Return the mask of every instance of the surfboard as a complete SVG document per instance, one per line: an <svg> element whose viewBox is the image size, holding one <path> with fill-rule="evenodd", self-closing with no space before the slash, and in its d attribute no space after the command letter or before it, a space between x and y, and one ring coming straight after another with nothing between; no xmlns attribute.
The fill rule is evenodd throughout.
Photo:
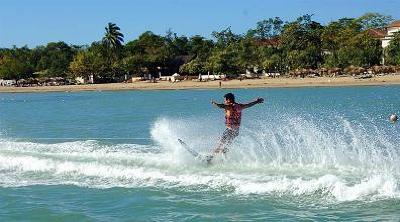
<svg viewBox="0 0 400 222"><path fill-rule="evenodd" d="M178 139L179 142L185 150L186 150L197 159L201 160L203 162L207 162L205 163L210 164L212 158L210 158L199 153L193 149L182 140L180 139Z"/></svg>

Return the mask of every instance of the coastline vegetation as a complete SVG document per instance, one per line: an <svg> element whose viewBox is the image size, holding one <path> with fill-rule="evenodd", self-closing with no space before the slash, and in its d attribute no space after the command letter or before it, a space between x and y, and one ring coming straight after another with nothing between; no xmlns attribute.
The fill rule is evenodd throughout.
<svg viewBox="0 0 400 222"><path fill-rule="evenodd" d="M343 18L323 25L313 19L311 15L304 15L293 21L283 21L280 17L271 18L258 22L255 27L242 34L236 34L228 27L220 31L213 31L211 40L198 35L189 37L179 36L171 30L167 31L165 35L157 35L150 31L143 32L137 39L124 42L124 36L117 24L109 23L105 28L105 33L103 39L84 46L70 45L64 42L51 42L44 46L38 46L31 49L26 46L20 48L16 47L0 49L0 79L15 79L60 77L70 79L93 76L96 83L115 82L121 81L128 76L141 76L149 74L157 75L161 73L167 75L178 72L186 75L213 74L237 75L249 70L256 73L261 71L286 74L303 69L345 69L351 67L369 68L375 66L380 65L383 57L388 65L400 66L400 32L396 34L387 48L383 51L380 39L373 36L369 33L369 29L378 29L386 27L393 19L389 16L373 13L368 13L358 18Z"/></svg>

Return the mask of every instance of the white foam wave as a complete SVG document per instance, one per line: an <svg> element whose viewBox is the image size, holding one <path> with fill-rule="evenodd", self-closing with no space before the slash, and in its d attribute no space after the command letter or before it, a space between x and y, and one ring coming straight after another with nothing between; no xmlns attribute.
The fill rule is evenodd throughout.
<svg viewBox="0 0 400 222"><path fill-rule="evenodd" d="M209 151L217 138L213 136L218 129L213 128L213 124L202 124L204 135L210 139L206 140L196 132L196 128L184 120L177 120L160 119L153 124L152 135L156 145L120 144L108 145L93 141L82 141L52 144L13 141L8 139L0 140L0 186L23 186L37 184L71 184L98 188L119 187L151 187L199 190L209 189L230 191L237 195L248 195L253 194L270 195L316 196L341 201L381 198L400 198L399 181L399 153L395 144L381 133L380 129L372 128L377 133L373 134L345 120L340 120L341 126L334 130L320 127L309 121L299 119L288 121L279 128L274 127L266 123L251 125L241 131L241 135L233 145L226 160L209 167L194 160L177 142L177 137L186 138L189 143L203 152ZM207 132L207 126L212 128Z"/></svg>
<svg viewBox="0 0 400 222"><path fill-rule="evenodd" d="M318 194L334 197L336 200L343 201L350 201L368 198L372 197L377 198L399 198L400 193L398 189L396 180L391 177L379 176L378 175L362 181L359 181L355 184L349 184L348 182L333 175L325 175L315 179L305 180L301 178L292 179L284 177L271 179L271 181L260 183L238 183L236 192L248 194L282 194L289 193L298 196Z"/></svg>

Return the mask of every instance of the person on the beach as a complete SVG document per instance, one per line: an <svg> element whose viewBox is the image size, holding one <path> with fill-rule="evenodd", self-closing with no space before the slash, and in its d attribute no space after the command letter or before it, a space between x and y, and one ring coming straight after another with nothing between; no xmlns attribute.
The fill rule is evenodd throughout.
<svg viewBox="0 0 400 222"><path fill-rule="evenodd" d="M257 98L255 101L245 104L236 103L234 94L230 93L224 95L224 104L219 104L212 100L211 103L216 106L225 110L225 122L226 128L222 135L218 144L216 148L214 149L213 154L207 157L207 161L210 162L216 154L222 153L225 154L228 150L229 146L235 138L239 135L239 131L241 120L241 114L242 110L264 102L264 98Z"/></svg>

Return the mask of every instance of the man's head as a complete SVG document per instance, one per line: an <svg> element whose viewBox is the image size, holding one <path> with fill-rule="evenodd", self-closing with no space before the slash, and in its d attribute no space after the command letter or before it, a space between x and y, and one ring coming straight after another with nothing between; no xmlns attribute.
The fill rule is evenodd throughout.
<svg viewBox="0 0 400 222"><path fill-rule="evenodd" d="M225 104L229 103L227 104L231 103L235 103L235 98L234 94L230 93L228 93L224 95L224 99L226 100L224 102Z"/></svg>

